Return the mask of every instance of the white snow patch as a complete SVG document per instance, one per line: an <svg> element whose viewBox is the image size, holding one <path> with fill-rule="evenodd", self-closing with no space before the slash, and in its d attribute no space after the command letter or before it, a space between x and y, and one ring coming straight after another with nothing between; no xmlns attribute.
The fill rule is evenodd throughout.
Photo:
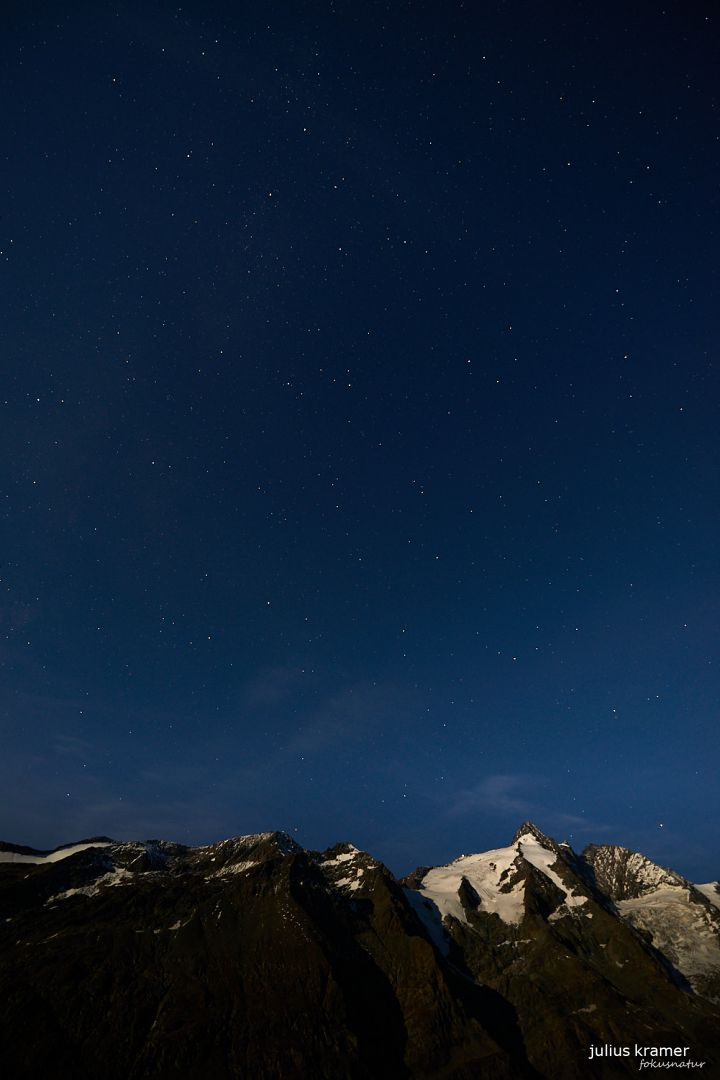
<svg viewBox="0 0 720 1080"><path fill-rule="evenodd" d="M78 844L52 852L46 856L36 855L26 855L19 853L7 851L0 851L0 863L16 863L37 864L54 863L62 860L81 851L93 848L103 848L111 846L111 842L92 843Z"/></svg>
<svg viewBox="0 0 720 1080"><path fill-rule="evenodd" d="M352 892L358 889L361 883L360 878L351 878L348 877L337 880L334 884L339 887L348 887Z"/></svg>
<svg viewBox="0 0 720 1080"><path fill-rule="evenodd" d="M253 860L248 860L226 865L217 870L213 876L219 877L229 875L237 875L245 872L259 864Z"/></svg>
<svg viewBox="0 0 720 1080"><path fill-rule="evenodd" d="M705 976L720 974L720 935L715 912L692 900L689 888L669 885L637 898L617 902L617 907L623 917L634 926L650 931L655 945L664 952L699 993L703 992L702 985Z"/></svg>
<svg viewBox="0 0 720 1080"><path fill-rule="evenodd" d="M694 888L702 894L707 899L717 907L720 908L720 893L718 890L720 882L711 882L710 883L694 885Z"/></svg>
<svg viewBox="0 0 720 1080"><path fill-rule="evenodd" d="M101 887L110 887L132 882L135 877L132 873L122 868L116 868L112 871L98 878L93 884L82 887L69 889L53 896L46 901L46 906L61 900L67 899L77 895L94 896L100 892Z"/></svg>
<svg viewBox="0 0 720 1080"><path fill-rule="evenodd" d="M355 858L359 853L357 849L353 848L352 852L342 853L331 859L324 860L322 865L325 866L339 865Z"/></svg>
<svg viewBox="0 0 720 1080"><path fill-rule="evenodd" d="M466 914L459 897L459 890L464 878L480 897L482 910L497 914L507 924L518 924L524 915L524 882L520 882L509 892L500 891L518 854L516 847L508 847L474 855L465 855L447 865L429 870L425 875L419 887L420 895L429 899L435 904L443 920L451 917L467 925Z"/></svg>
<svg viewBox="0 0 720 1080"><path fill-rule="evenodd" d="M158 928L154 930L155 935L163 932L176 931L184 927L190 922L191 916L184 920L179 920L171 926L164 928ZM219 918L222 913L217 916Z"/></svg>

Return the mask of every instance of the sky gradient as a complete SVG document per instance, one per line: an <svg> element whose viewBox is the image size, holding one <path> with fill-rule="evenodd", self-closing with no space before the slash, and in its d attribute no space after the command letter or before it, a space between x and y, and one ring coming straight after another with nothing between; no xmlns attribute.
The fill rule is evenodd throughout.
<svg viewBox="0 0 720 1080"><path fill-rule="evenodd" d="M718 698L719 235L718 14L713 4L397 3L308 2L268 4L15 4L2 16L3 200L0 240L1 742L0 837L45 848L94 834L198 842L281 827L312 848L349 838L399 871L506 843L523 818L581 849L587 841L624 843L702 882L720 876Z"/></svg>

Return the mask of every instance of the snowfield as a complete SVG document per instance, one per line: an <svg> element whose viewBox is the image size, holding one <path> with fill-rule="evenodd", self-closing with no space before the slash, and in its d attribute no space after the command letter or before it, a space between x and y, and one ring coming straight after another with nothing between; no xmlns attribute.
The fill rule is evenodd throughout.
<svg viewBox="0 0 720 1080"><path fill-rule="evenodd" d="M46 855L27 855L14 852L0 850L0 863L23 863L36 865L46 863L55 863L79 852L93 848L105 848L111 846L111 841L78 844L52 852Z"/></svg>

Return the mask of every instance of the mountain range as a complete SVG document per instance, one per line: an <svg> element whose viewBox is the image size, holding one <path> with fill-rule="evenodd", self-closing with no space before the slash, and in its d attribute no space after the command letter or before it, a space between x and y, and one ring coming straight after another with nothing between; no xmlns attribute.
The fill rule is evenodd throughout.
<svg viewBox="0 0 720 1080"><path fill-rule="evenodd" d="M196 848L166 841L120 842L98 836L47 852L0 841L0 1064L7 1080L72 1076L84 1080L170 1080L382 1080L391 1078L459 1080L569 1080L628 1076L653 1063L720 1076L720 885L696 885L638 853L615 845L590 845L580 854L525 822L505 848L461 856L445 866L422 867L399 881L382 863L347 842L322 852L307 851L282 832L247 835Z"/></svg>

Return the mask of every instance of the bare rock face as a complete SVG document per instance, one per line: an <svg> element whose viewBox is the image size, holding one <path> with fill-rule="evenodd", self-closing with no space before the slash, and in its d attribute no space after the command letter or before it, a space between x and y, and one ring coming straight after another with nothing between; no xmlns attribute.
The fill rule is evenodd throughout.
<svg viewBox="0 0 720 1080"><path fill-rule="evenodd" d="M636 1059L588 1059L591 1044L689 1046L709 1076L718 1062L720 1010L707 998L715 993L712 980L695 978L687 960L701 921L720 916L709 885L698 888L622 849L589 848L582 857L525 822L507 848L460 857L446 866L420 869L399 883L382 863L347 842L321 853L306 851L284 833L252 834L195 849L165 841L117 843L102 836L47 852L0 843L0 1059L10 1079L74 1076L91 1079L322 1080L405 1078L456 1080L546 1080L622 1076L638 1071ZM656 911L664 889L687 895L670 917Z"/></svg>
<svg viewBox="0 0 720 1080"><path fill-rule="evenodd" d="M683 878L671 870L659 866L643 855L616 845L590 845L583 851L583 857L592 869L599 888L615 901L622 901L637 898L662 887L674 887L686 884Z"/></svg>

